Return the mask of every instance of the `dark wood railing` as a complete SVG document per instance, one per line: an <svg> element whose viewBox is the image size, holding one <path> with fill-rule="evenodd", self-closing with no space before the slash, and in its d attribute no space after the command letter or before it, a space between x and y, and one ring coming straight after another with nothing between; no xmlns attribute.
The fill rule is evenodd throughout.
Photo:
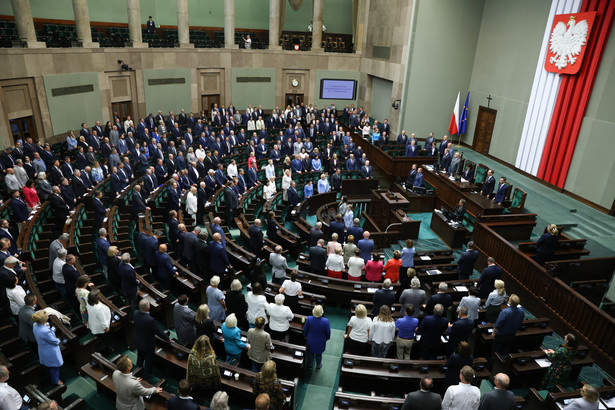
<svg viewBox="0 0 615 410"><path fill-rule="evenodd" d="M593 356L601 367L610 372L615 371L615 320L561 280L548 274L545 269L495 232L487 224L478 223L474 229L473 238L479 250L482 254L479 260L478 267L484 266L487 255L494 257L503 270L508 293L517 293L521 298L522 305L536 315L545 316L552 318L551 324L556 332L563 334L570 332L576 333L583 339L583 343L590 347Z"/></svg>

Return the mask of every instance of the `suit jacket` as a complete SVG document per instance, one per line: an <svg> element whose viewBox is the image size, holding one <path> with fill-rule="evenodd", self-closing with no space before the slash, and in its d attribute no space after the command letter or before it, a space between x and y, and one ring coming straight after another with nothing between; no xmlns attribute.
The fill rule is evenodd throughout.
<svg viewBox="0 0 615 410"><path fill-rule="evenodd" d="M227 267L230 263L224 245L220 242L212 241L209 243L210 259L210 268L212 273L216 274L220 274L224 272Z"/></svg>
<svg viewBox="0 0 615 410"><path fill-rule="evenodd" d="M289 205L292 209L293 208L297 205L299 201L299 197L297 192L295 188L291 187L287 190Z"/></svg>
<svg viewBox="0 0 615 410"><path fill-rule="evenodd" d="M475 261L476 261L480 253L476 250L465 250L460 256L457 262L458 264L457 271L461 277L468 277L472 275Z"/></svg>
<svg viewBox="0 0 615 410"><path fill-rule="evenodd" d="M381 307L385 305L391 307L393 303L395 303L396 298L396 294L395 290L382 288L377 290L374 294L373 301L373 305L372 314L376 316L378 315Z"/></svg>
<svg viewBox="0 0 615 410"><path fill-rule="evenodd" d="M13 216L16 222L25 222L28 217L28 212L26 204L21 197L17 198L13 198L10 203L10 207L13 213Z"/></svg>
<svg viewBox="0 0 615 410"><path fill-rule="evenodd" d="M345 226L342 222L335 221L330 222L330 226L328 234L329 240L334 232L338 234L338 241L341 242L344 240L344 236Z"/></svg>
<svg viewBox="0 0 615 410"><path fill-rule="evenodd" d="M61 196L56 194L53 194L48 197L55 216L57 220L65 220L69 212L69 208L65 201Z"/></svg>
<svg viewBox="0 0 615 410"><path fill-rule="evenodd" d="M132 212L135 216L146 211L146 206L144 202L140 192L134 191L132 193Z"/></svg>
<svg viewBox="0 0 615 410"><path fill-rule="evenodd" d="M320 230L315 227L314 227L310 229L310 247L315 247L319 239L324 239L324 233Z"/></svg>
<svg viewBox="0 0 615 410"><path fill-rule="evenodd" d="M147 266L155 266L156 262L155 259L155 255L159 245L158 239L153 236L146 236L144 239L142 252L143 252L142 258Z"/></svg>
<svg viewBox="0 0 615 410"><path fill-rule="evenodd" d="M157 335L164 340L168 340L168 336L164 332L157 324L155 319L147 313L142 312L139 310L135 310L133 315L135 335L133 343L137 349L144 350L153 350L155 346L155 336Z"/></svg>
<svg viewBox="0 0 615 410"><path fill-rule="evenodd" d="M424 175L421 173L417 173L414 180L413 185L413 186L417 187L421 187L423 185Z"/></svg>
<svg viewBox="0 0 615 410"><path fill-rule="evenodd" d="M474 328L474 321L467 318L456 320L453 324L448 330L449 338L448 344L448 348L450 353L454 352L461 341L467 341Z"/></svg>
<svg viewBox="0 0 615 410"><path fill-rule="evenodd" d="M478 281L477 280L477 285L479 289L479 298L487 298L489 294L495 289L494 284L495 280L501 278L502 274L502 270L499 266L495 265L490 265L483 269Z"/></svg>
<svg viewBox="0 0 615 410"><path fill-rule="evenodd" d="M444 155L441 160L440 164L440 168L443 169L449 170L452 160L450 155Z"/></svg>
<svg viewBox="0 0 615 410"><path fill-rule="evenodd" d="M232 210L237 209L239 205L239 200L237 194L231 189L227 187L224 191L224 194L225 206ZM226 222L231 223L231 220Z"/></svg>
<svg viewBox="0 0 615 410"><path fill-rule="evenodd" d="M326 248L317 245L311 247L309 252L310 258L310 264L311 268L315 271L319 271L324 270L327 258L327 253Z"/></svg>
<svg viewBox="0 0 615 410"><path fill-rule="evenodd" d="M332 190L336 191L340 191L342 182L342 180L341 173L339 176L337 173L333 173L331 176L331 186Z"/></svg>
<svg viewBox="0 0 615 410"><path fill-rule="evenodd" d="M19 318L19 337L25 342L36 342L33 332L33 323L30 317L35 313L35 309L32 307L27 305L23 305L19 310L18 316Z"/></svg>
<svg viewBox="0 0 615 410"><path fill-rule="evenodd" d="M481 194L486 196L492 194L495 186L495 178L492 176L490 176L485 179L483 186L481 190Z"/></svg>
<svg viewBox="0 0 615 410"><path fill-rule="evenodd" d="M92 201L92 205L94 209L95 218L95 222L96 220L98 226L100 226L104 220L106 213L106 209L103 204L99 199L95 198Z"/></svg>
<svg viewBox="0 0 615 410"><path fill-rule="evenodd" d="M183 398L176 396L169 398L168 405L168 410L198 410L200 409L199 405L194 402L192 398Z"/></svg>
<svg viewBox="0 0 615 410"><path fill-rule="evenodd" d="M449 172L451 175L455 175L460 173L461 158L459 157L454 157L451 161L451 163L449 167Z"/></svg>
<svg viewBox="0 0 615 410"><path fill-rule="evenodd" d="M108 241L104 238L99 237L97 240L97 250L98 260L101 265L106 266L107 262L108 248L109 250L110 245Z"/></svg>
<svg viewBox="0 0 615 410"><path fill-rule="evenodd" d="M263 233L261 229L255 225L251 225L248 229L249 237L249 247L252 252L258 255L264 244L264 238Z"/></svg>
<svg viewBox="0 0 615 410"><path fill-rule="evenodd" d="M431 392L427 391L418 390L408 394L405 400L401 410L441 410L441 397L436 393Z"/></svg>
<svg viewBox="0 0 615 410"><path fill-rule="evenodd" d="M119 370L115 370L112 376L113 383L116 391L116 409L121 410L143 410L144 408L143 396L154 395L156 391L156 387L145 388L137 378L130 373L128 374L121 373Z"/></svg>
<svg viewBox="0 0 615 410"><path fill-rule="evenodd" d="M508 185L504 183L505 184L501 184L498 188L495 196L494 199L496 203L503 203L505 199L508 189Z"/></svg>
<svg viewBox="0 0 615 410"><path fill-rule="evenodd" d="M440 339L443 334L443 332L447 330L448 326L448 322L447 318L443 316L439 317L434 315L430 315L425 317L420 324L418 329L418 333L422 335L420 341L421 345L432 346L436 346L440 345L441 341Z"/></svg>
<svg viewBox="0 0 615 410"><path fill-rule="evenodd" d="M362 178L371 178L372 174L372 169L371 165L368 169L366 166L362 166L360 169L360 173Z"/></svg>
<svg viewBox="0 0 615 410"><path fill-rule="evenodd" d="M479 410L510 410L514 409L516 404L515 397L514 393L510 391L496 388L496 389L490 391L483 394L480 401ZM583 409L586 407L572 407L568 406L567 408L572 408ZM587 407L590 408L596 408L594 407Z"/></svg>
<svg viewBox="0 0 615 410"><path fill-rule="evenodd" d="M187 233L184 238L183 245L182 255L184 259L186 259L189 263L193 264L195 260L195 244L198 240L197 236L192 233Z"/></svg>
<svg viewBox="0 0 615 410"><path fill-rule="evenodd" d="M155 256L156 266L156 270L157 274L160 278L162 283L168 283L175 274L175 270L173 269L173 265L170 258L167 253L163 252L157 251Z"/></svg>
<svg viewBox="0 0 615 410"><path fill-rule="evenodd" d="M442 304L445 310L452 305L452 298L450 294L444 293L434 293L429 299L426 305L425 310L425 314L433 314L433 309L436 304Z"/></svg>

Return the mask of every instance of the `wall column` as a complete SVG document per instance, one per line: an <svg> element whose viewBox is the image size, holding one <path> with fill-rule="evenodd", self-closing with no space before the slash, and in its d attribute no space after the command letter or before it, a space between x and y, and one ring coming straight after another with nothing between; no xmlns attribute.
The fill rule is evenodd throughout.
<svg viewBox="0 0 615 410"><path fill-rule="evenodd" d="M322 40L323 0L314 0L313 5L312 38L312 44L311 51L323 51L321 44Z"/></svg>
<svg viewBox="0 0 615 410"><path fill-rule="evenodd" d="M141 19L140 4L140 0L127 0L128 19L130 40L133 48L147 48L148 44L142 42Z"/></svg>
<svg viewBox="0 0 615 410"><path fill-rule="evenodd" d="M354 31L355 37L353 40L355 49L355 53L359 54L363 54L366 39L367 27L367 16L369 8L368 4L368 0L357 0L357 12L356 23L357 27Z"/></svg>
<svg viewBox="0 0 615 410"><path fill-rule="evenodd" d="M280 18L279 14L280 10L280 0L270 0L269 3L270 12L269 13L269 44L268 48L271 50L280 50L282 46L279 46L279 39L280 35L279 30Z"/></svg>
<svg viewBox="0 0 615 410"><path fill-rule="evenodd" d="M224 12L225 16L224 23L224 28L225 48L230 49L236 49L239 47L235 43L235 0L224 0Z"/></svg>
<svg viewBox="0 0 615 410"><path fill-rule="evenodd" d="M88 7L87 0L72 0L73 6L75 22L77 30L77 36L78 40L82 42L82 47L87 48L91 48L98 47L98 43L93 43L92 40Z"/></svg>
<svg viewBox="0 0 615 410"><path fill-rule="evenodd" d="M177 0L177 12L178 30L179 48L194 48L194 45L190 43L189 38L189 23L188 4L188 0Z"/></svg>
<svg viewBox="0 0 615 410"><path fill-rule="evenodd" d="M26 43L28 48L46 48L46 42L38 42L36 36L30 7L29 0L11 0L12 7L15 20L18 31L18 34L21 40Z"/></svg>

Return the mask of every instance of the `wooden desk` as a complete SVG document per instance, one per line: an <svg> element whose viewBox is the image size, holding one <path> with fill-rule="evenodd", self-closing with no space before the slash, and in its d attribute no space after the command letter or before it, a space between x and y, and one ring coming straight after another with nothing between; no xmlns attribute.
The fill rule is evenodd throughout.
<svg viewBox="0 0 615 410"><path fill-rule="evenodd" d="M407 190L399 183L395 183L391 185L391 191L400 193L409 201L407 211L409 213L419 213L430 212L435 208L436 196L434 195L418 194Z"/></svg>
<svg viewBox="0 0 615 410"><path fill-rule="evenodd" d="M469 213L476 217L478 215L493 215L502 214L504 210L503 206L498 205L490 199L472 191L466 191L455 181L451 181L447 176L431 171L425 166L423 166L423 172L425 181L434 187L437 192L438 201L442 202L449 208L453 209L458 203L461 198L466 199L466 208Z"/></svg>
<svg viewBox="0 0 615 410"><path fill-rule="evenodd" d="M466 237L469 236L469 231L463 225L459 225L456 229L448 224L443 214L434 210L432 213L432 217L430 227L442 240L444 242L452 248L461 248Z"/></svg>
<svg viewBox="0 0 615 410"><path fill-rule="evenodd" d="M335 393L334 404L334 410L391 410L400 409L406 399L402 398L398 398L375 396L369 396L338 391Z"/></svg>
<svg viewBox="0 0 615 410"><path fill-rule="evenodd" d="M542 318L535 319L527 319L523 321L521 329L516 334L510 350L512 351L516 349L533 350L541 346L544 337L553 334L553 329L548 324L550 319ZM493 324L478 325L478 339L479 343L476 344L475 351L476 355L486 356L490 354L493 340L492 332L488 331L493 328Z"/></svg>

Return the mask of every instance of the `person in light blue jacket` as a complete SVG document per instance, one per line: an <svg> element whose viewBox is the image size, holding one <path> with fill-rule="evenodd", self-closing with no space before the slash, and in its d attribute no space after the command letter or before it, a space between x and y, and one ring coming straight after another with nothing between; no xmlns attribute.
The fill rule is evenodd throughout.
<svg viewBox="0 0 615 410"><path fill-rule="evenodd" d="M226 317L225 323L221 327L222 333L224 340L224 347L227 354L226 362L232 365L236 365L239 361L243 350L248 350L249 346L241 339L241 331L237 326L237 319L235 314L231 314Z"/></svg>
<svg viewBox="0 0 615 410"><path fill-rule="evenodd" d="M36 312L32 315L33 327L33 332L38 345L38 352L40 364L48 368L52 385L56 386L63 383L59 378L60 372L60 368L63 364L63 360L60 348L60 339L56 337L55 332L47 323L48 319L48 315L45 311L41 310Z"/></svg>

